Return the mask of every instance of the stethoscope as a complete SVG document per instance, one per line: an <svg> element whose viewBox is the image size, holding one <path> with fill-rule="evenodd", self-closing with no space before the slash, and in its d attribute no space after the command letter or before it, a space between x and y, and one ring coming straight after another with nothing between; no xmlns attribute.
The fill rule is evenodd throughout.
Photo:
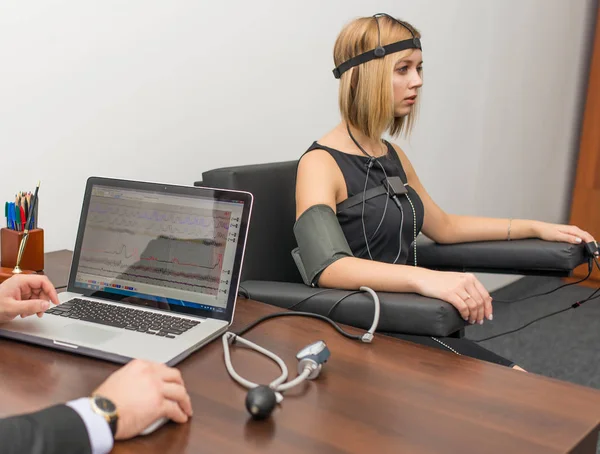
<svg viewBox="0 0 600 454"><path fill-rule="evenodd" d="M249 389L245 402L246 407L252 418L258 420L268 418L276 406L283 401L283 392L295 387L307 380L313 380L318 377L324 365L331 356L330 350L323 340L312 343L300 350L296 355L298 361L297 370L298 375L294 379L287 381L289 374L288 368L282 359L274 353L242 337L238 334L228 331L222 337L225 364L229 375L242 386ZM250 381L240 376L235 370L231 361L230 346L235 343L251 349L266 356L275 362L281 368L281 375L266 385L261 385ZM344 331L332 320L324 316L301 312L282 312L269 315L253 323L249 328L240 331L245 332L266 320L277 317L294 315L321 319L333 325L336 330L346 337L366 343L371 343L379 322L380 312L380 303L377 294L371 289L367 287L360 287L360 290L369 293L373 300L375 308L374 316L372 325L368 331L362 335L353 335Z"/></svg>

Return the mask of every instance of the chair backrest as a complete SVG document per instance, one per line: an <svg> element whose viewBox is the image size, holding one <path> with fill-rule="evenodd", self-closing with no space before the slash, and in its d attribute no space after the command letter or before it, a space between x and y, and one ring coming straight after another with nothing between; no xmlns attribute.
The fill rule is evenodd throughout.
<svg viewBox="0 0 600 454"><path fill-rule="evenodd" d="M194 184L210 187L248 191L254 195L254 201L241 280L261 280L302 283L302 280L290 252L297 246L293 231L295 220L295 188L297 161L281 162L221 168L202 173L203 181Z"/></svg>

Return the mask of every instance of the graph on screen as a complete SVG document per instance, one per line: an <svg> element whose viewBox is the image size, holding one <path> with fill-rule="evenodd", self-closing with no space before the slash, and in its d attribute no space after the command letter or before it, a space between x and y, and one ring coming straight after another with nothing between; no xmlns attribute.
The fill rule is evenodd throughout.
<svg viewBox="0 0 600 454"><path fill-rule="evenodd" d="M239 218L232 218L231 211L185 207L173 207L163 204L154 204L149 208L147 203L143 207L130 200L107 201L100 198L92 198L88 212L78 271L105 278L110 281L123 281L143 283L217 296L224 277L231 274L231 270L224 268L224 257L230 226L239 222Z"/></svg>

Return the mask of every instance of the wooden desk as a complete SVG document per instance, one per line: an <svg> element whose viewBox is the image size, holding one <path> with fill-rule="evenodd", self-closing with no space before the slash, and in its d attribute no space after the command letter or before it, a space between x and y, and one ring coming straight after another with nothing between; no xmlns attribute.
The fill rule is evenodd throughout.
<svg viewBox="0 0 600 454"><path fill-rule="evenodd" d="M192 399L195 414L190 423L183 425L170 424L149 436L117 443L114 452L207 453L246 452L293 453L451 453L595 453L600 420L600 391L506 368L378 335L371 346L344 339L327 325L316 320L285 318L267 322L246 336L281 355L293 374L295 367L294 354L306 344L319 339L325 340L331 349L332 356L318 379L290 392L268 422L255 422L249 419L244 406L246 392L229 377L224 366L221 340L214 342L190 357L179 365ZM36 410L48 405L90 394L117 365L93 359L5 340L0 340L0 416ZM244 377L265 384L278 374L278 369L269 361L241 348L233 349L233 364ZM240 299L236 311L234 329L277 309L256 302ZM49 254L47 263L62 266L66 274L68 253ZM66 284L66 277L48 270L58 288Z"/></svg>

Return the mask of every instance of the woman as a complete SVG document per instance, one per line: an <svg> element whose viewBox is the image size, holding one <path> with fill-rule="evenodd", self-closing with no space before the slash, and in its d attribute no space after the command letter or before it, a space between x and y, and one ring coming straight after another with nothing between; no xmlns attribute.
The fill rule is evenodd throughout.
<svg viewBox="0 0 600 454"><path fill-rule="evenodd" d="M298 222L318 206L334 212L352 254L340 254L314 277L320 287L352 289L367 286L379 291L412 292L443 300L453 305L468 322L481 324L493 318L492 298L475 276L468 273L440 272L417 267L416 251L410 248L420 231L437 243L444 243L531 238L574 243L594 241L590 234L574 226L559 225L527 220L516 220L461 216L446 213L430 198L406 155L399 147L382 139L384 133L389 132L391 136L410 132L422 83L422 53L419 33L412 25L383 14L353 20L340 33L334 47L335 77L340 79L339 102L342 119L338 125L312 145L299 162L296 190L296 216ZM511 362L492 353L465 339L435 339L424 336L401 336L406 339L443 348L452 347L462 354L520 369ZM400 176L401 184L395 186L396 198L392 203L384 192L372 193L385 181Z"/></svg>

